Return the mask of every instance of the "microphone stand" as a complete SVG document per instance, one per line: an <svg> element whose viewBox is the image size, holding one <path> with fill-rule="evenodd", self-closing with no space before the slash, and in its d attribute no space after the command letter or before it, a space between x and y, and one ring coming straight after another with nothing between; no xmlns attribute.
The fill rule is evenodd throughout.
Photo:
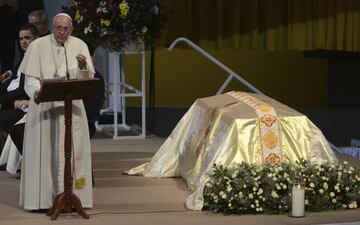
<svg viewBox="0 0 360 225"><path fill-rule="evenodd" d="M65 59L66 67L66 76L67 80L70 80L70 76L68 72L68 65L67 54L66 49L64 43L62 43L62 47L64 48Z"/></svg>

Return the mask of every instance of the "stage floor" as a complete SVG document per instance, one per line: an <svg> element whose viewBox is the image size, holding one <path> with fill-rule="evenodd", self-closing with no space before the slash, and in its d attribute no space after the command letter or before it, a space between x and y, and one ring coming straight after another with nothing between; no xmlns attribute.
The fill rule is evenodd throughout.
<svg viewBox="0 0 360 225"><path fill-rule="evenodd" d="M94 193L94 208L87 211L90 216L90 220L85 220L76 214L61 214L55 224L94 224L98 225L109 224L143 225L180 224L188 225L199 224L215 225L239 224L255 225L320 224L333 224L360 225L360 210L332 211L317 213L307 213L305 218L291 218L286 215L240 215L242 216L216 214L209 212L188 211L184 205L185 198L189 194L185 182L180 178L155 179L136 176L127 176L122 174L123 171L149 160L164 141L165 139L150 137L144 140L116 140L100 138L92 140L93 158L93 166L95 182ZM20 181L18 177L10 175L4 171L0 171L0 224L13 225L33 225L50 224L50 219L42 212L28 212L21 209L18 205ZM341 154L340 161L347 160L359 165L359 161Z"/></svg>

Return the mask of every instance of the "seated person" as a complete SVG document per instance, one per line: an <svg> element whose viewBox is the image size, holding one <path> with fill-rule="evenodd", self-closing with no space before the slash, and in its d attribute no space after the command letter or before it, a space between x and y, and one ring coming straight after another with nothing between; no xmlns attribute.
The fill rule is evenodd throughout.
<svg viewBox="0 0 360 225"><path fill-rule="evenodd" d="M0 127L1 133L9 133L9 129L19 120L24 116L26 109L18 109L14 108L14 102L17 100L25 100L29 98L25 92L24 89L25 76L21 73L17 71L19 65L22 60L21 58L19 64L14 68L12 72L12 76L6 78L0 85ZM28 24L19 29L19 36L21 48L25 51L28 47L30 43L38 37L38 30L34 25ZM1 150L3 146L1 144L0 149Z"/></svg>
<svg viewBox="0 0 360 225"><path fill-rule="evenodd" d="M31 12L30 12L28 16L28 21L29 23L34 25L38 28L39 32L39 37L42 37L47 35L51 33L50 32L48 28L48 17L45 11L41 10L35 10Z"/></svg>

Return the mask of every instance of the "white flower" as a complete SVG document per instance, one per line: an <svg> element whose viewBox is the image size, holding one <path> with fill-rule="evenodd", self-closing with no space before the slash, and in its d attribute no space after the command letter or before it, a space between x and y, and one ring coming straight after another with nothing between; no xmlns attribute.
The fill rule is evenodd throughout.
<svg viewBox="0 0 360 225"><path fill-rule="evenodd" d="M232 188L231 186L227 186L227 192L231 192Z"/></svg>
<svg viewBox="0 0 360 225"><path fill-rule="evenodd" d="M92 27L92 22L90 22L88 26L84 28L84 34L90 33L93 32Z"/></svg>
<svg viewBox="0 0 360 225"><path fill-rule="evenodd" d="M328 184L325 182L324 184L323 182L323 186L325 190L328 189Z"/></svg>
<svg viewBox="0 0 360 225"><path fill-rule="evenodd" d="M282 187L284 190L287 189L287 185L285 184L284 183Z"/></svg>
<svg viewBox="0 0 360 225"><path fill-rule="evenodd" d="M243 188L246 188L248 186L245 184L244 183Z"/></svg>
<svg viewBox="0 0 360 225"><path fill-rule="evenodd" d="M357 203L358 202L355 201L351 202L348 206L348 208L352 209L355 208L353 209L357 208Z"/></svg>
<svg viewBox="0 0 360 225"><path fill-rule="evenodd" d="M145 25L141 30L142 33L146 33L147 32L147 28ZM232 177L235 178L237 174L235 172ZM235 175L235 176L234 177L234 175Z"/></svg>
<svg viewBox="0 0 360 225"><path fill-rule="evenodd" d="M256 192L257 191L257 187L254 186L252 189L253 192Z"/></svg>
<svg viewBox="0 0 360 225"><path fill-rule="evenodd" d="M231 208L232 208L232 204L230 203L228 203L228 207Z"/></svg>
<svg viewBox="0 0 360 225"><path fill-rule="evenodd" d="M250 205L251 208L255 208L255 205L253 204Z"/></svg>
<svg viewBox="0 0 360 225"><path fill-rule="evenodd" d="M343 164L346 165L349 163L346 161L344 161Z"/></svg>
<svg viewBox="0 0 360 225"><path fill-rule="evenodd" d="M257 200L254 201L256 202L254 203L259 204L259 201Z"/></svg>
<svg viewBox="0 0 360 225"><path fill-rule="evenodd" d="M281 188L279 184L276 184L275 186L277 190L281 190Z"/></svg>
<svg viewBox="0 0 360 225"><path fill-rule="evenodd" d="M278 198L279 197L276 191L273 190L271 193L271 196L274 198Z"/></svg>
<svg viewBox="0 0 360 225"><path fill-rule="evenodd" d="M349 187L345 187L346 192L347 192L351 189Z"/></svg>
<svg viewBox="0 0 360 225"><path fill-rule="evenodd" d="M312 189L313 188L315 187L314 183L310 183L309 185Z"/></svg>
<svg viewBox="0 0 360 225"><path fill-rule="evenodd" d="M221 197L221 198L226 199L227 198L227 194L226 194L222 191L220 191L219 194Z"/></svg>
<svg viewBox="0 0 360 225"><path fill-rule="evenodd" d="M257 195L261 195L263 193L263 189L261 188L260 187L257 193Z"/></svg>
<svg viewBox="0 0 360 225"><path fill-rule="evenodd" d="M254 196L253 195L253 194L250 193L248 196L251 200Z"/></svg>
<svg viewBox="0 0 360 225"><path fill-rule="evenodd" d="M305 205L308 205L309 203L308 199L305 199Z"/></svg>
<svg viewBox="0 0 360 225"><path fill-rule="evenodd" d="M336 199L332 199L332 203L336 203L338 201Z"/></svg>
<svg viewBox="0 0 360 225"><path fill-rule="evenodd" d="M267 176L270 178L273 176L272 172L271 174L270 172Z"/></svg>
<svg viewBox="0 0 360 225"><path fill-rule="evenodd" d="M322 190L321 188L319 191L320 194L323 194L324 192L323 188Z"/></svg>
<svg viewBox="0 0 360 225"><path fill-rule="evenodd" d="M330 197L334 197L335 195L335 193L334 192L330 192Z"/></svg>

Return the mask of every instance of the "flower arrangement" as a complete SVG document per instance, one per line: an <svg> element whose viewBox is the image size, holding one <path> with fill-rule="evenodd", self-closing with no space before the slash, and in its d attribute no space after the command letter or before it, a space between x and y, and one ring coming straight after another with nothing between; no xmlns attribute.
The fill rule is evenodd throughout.
<svg viewBox="0 0 360 225"><path fill-rule="evenodd" d="M153 44L154 40L159 37L161 29L165 26L168 18L166 7L158 0L78 0L74 0L74 4L70 7L63 7L63 11L69 14L74 20L74 30L73 35L77 36L93 46L101 46L111 51L119 51L127 44L134 42L145 41L145 43Z"/></svg>
<svg viewBox="0 0 360 225"><path fill-rule="evenodd" d="M236 166L227 168L221 165L214 165L213 173L209 180L206 184L204 190L204 210L211 210L215 212L222 212L226 214L249 214L272 213L281 213L288 212L291 201L291 188L293 183L302 182L305 186L305 208L309 211L317 211L341 209L350 209L357 208L360 203L360 170L350 165L346 161L342 164L312 164L305 160L301 160L294 165L287 163L275 165L263 164L265 165L253 165L244 162Z"/></svg>

